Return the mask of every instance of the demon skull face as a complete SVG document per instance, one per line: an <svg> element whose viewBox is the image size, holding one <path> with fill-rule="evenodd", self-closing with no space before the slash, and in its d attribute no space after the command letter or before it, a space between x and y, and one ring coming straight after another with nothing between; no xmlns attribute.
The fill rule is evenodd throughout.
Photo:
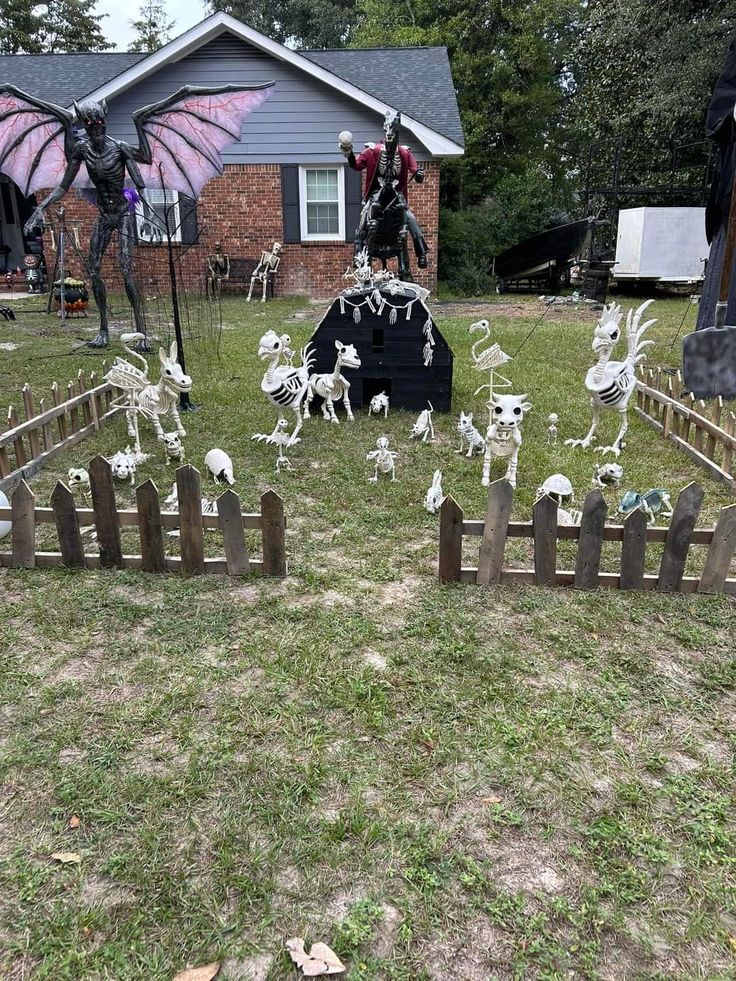
<svg viewBox="0 0 736 981"><path fill-rule="evenodd" d="M385 141L386 145L394 148L398 145L401 122L401 113L397 111L390 109L385 114L383 126L385 137Z"/></svg>
<svg viewBox="0 0 736 981"><path fill-rule="evenodd" d="M105 100L98 102L89 100L79 103L73 102L78 121L83 125L88 137L95 142L103 140L106 134L107 122L107 104Z"/></svg>

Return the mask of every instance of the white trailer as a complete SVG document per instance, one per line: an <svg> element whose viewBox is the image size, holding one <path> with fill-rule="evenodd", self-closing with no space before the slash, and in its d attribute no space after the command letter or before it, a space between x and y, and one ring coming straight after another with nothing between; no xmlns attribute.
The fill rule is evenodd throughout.
<svg viewBox="0 0 736 981"><path fill-rule="evenodd" d="M697 282L702 279L705 259L709 251L705 233L705 209L692 207L642 208L624 209L619 212L616 258L612 276L619 282L642 281L680 283Z"/></svg>

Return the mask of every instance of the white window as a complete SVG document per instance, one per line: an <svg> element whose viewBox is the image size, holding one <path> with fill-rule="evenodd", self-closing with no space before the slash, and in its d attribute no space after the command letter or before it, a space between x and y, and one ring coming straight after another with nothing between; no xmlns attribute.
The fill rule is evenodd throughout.
<svg viewBox="0 0 736 981"><path fill-rule="evenodd" d="M301 237L303 241L314 240L345 240L345 206L344 167L314 167L300 166L299 171L300 195Z"/></svg>
<svg viewBox="0 0 736 981"><path fill-rule="evenodd" d="M167 228L173 242L181 242L181 221L179 195L178 191L172 190L151 188L144 191L144 196L156 215L158 220L156 224L157 234L151 226L152 222L144 215L142 206L138 204L136 208L138 239L142 242L157 242L166 241L167 235Z"/></svg>

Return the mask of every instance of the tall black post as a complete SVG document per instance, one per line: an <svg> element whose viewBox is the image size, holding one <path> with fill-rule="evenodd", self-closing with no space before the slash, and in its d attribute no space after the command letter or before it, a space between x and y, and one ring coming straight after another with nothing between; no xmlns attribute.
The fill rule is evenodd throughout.
<svg viewBox="0 0 736 981"><path fill-rule="evenodd" d="M170 206L165 204L165 213L169 271L172 305L174 328L178 354L178 361L184 373L186 373L184 346L181 324L178 295L176 271L170 224ZM192 411L197 407L190 401L189 392L181 392L179 406L180 411Z"/></svg>

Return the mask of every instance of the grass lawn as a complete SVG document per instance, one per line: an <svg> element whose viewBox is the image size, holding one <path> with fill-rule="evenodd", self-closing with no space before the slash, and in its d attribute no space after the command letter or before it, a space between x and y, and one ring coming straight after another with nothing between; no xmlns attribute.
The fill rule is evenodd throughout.
<svg viewBox="0 0 736 981"><path fill-rule="evenodd" d="M438 438L431 446L408 441L414 416L392 410L386 422L359 412L353 425L310 419L290 455L295 471L276 476L273 448L249 441L252 432L271 432L276 414L259 391L258 338L270 326L304 343L325 307L288 299L262 305L226 300L219 355L208 330L191 340L186 354L200 411L185 417L187 460L201 468L205 451L217 444L232 455L241 503L250 511L268 486L285 497L290 577L280 580L0 570L0 978L165 980L189 964L221 961L221 978L275 981L296 976L283 944L292 935L328 942L346 962L350 981L485 981L516 978L688 979L736 977L736 824L734 818L735 612L734 599L520 588L439 587L435 572L438 521L421 506L435 468L468 517L482 517L481 463L454 455L458 409L484 411L469 360L469 323L488 314L501 347L513 355L543 313L536 298L506 298L489 304L436 306L436 321L455 351L454 414L434 417ZM556 470L568 474L582 502L597 459L592 453L544 444L548 413L559 412L561 439L586 433L590 413L584 387L595 314L551 309L508 368L516 392L527 392L534 407L525 424L514 515L528 520L538 484ZM78 345L90 335L82 320L61 325L33 300L16 304L17 323L1 323L0 371L0 404L17 403L20 383L30 380L37 398L83 369L98 370L103 356ZM673 496L692 479L707 488L701 525L711 524L728 498L724 490L630 413L623 489L670 488ZM45 504L57 478L98 452L111 453L127 443L122 417L32 480L37 499ZM687 301L665 298L654 305L652 364L677 365L676 335ZM369 484L365 455L384 432L398 454L398 483ZM174 472L144 427L144 447L154 454L138 473L168 491ZM511 564L529 565L529 543L514 539L507 549ZM78 852L82 863L66 866L50 859L53 852ZM612 441L618 420L603 418L601 440ZM605 545L603 566L615 569L616 546ZM209 554L221 552L218 534L206 533ZM123 550L137 552L136 533L127 532ZM118 499L133 502L133 489L121 484Z"/></svg>

